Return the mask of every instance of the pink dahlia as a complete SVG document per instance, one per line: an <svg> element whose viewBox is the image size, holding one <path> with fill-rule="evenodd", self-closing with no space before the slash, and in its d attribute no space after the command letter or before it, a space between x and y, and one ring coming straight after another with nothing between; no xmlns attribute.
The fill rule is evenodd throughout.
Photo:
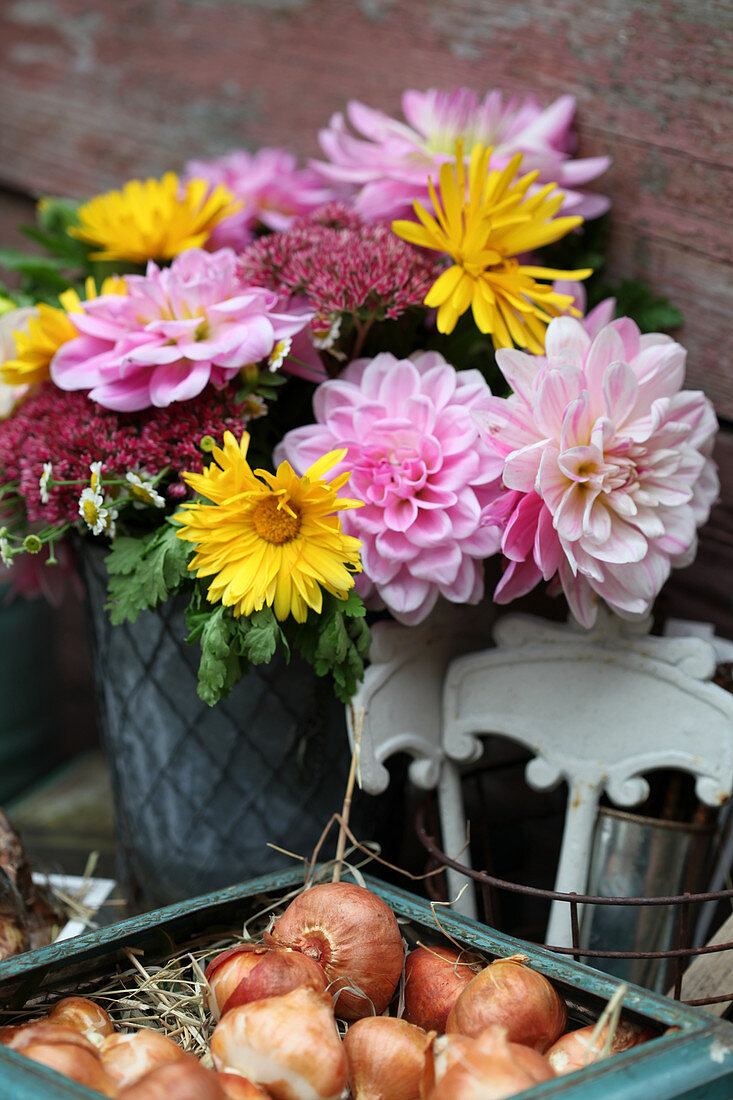
<svg viewBox="0 0 733 1100"><path fill-rule="evenodd" d="M69 316L80 335L61 346L51 363L51 378L64 390L89 390L89 398L108 408L129 412L152 406L163 407L195 397L209 384L222 388L245 366L269 357L277 342L302 330L312 314L306 311L278 312L278 294L264 288L248 285L238 277L235 253L226 249L212 254L192 248L175 259L169 268L161 269L151 261L144 276L126 275L126 295L108 294L82 303L80 311Z"/></svg>
<svg viewBox="0 0 733 1100"><path fill-rule="evenodd" d="M610 162L608 157L573 159L570 155L575 143L570 129L575 109L575 98L565 94L544 110L533 97L503 99L499 90L490 91L482 101L466 87L449 92L432 90L422 93L414 90L403 92L402 107L406 124L356 101L349 102L347 109L348 121L359 136L352 135L341 113L334 114L328 127L319 133L320 144L329 162L313 162L325 180L352 188L356 209L369 221L412 216L413 199L429 203L428 174L436 178L441 164L453 158L457 139L463 138L467 156L475 143L493 147L492 166L501 168L517 153L523 153L523 171L538 170L538 184L555 183L565 192L564 213L590 218L603 214L610 205L606 197L576 189L605 171Z"/></svg>
<svg viewBox="0 0 733 1100"><path fill-rule="evenodd" d="M513 350L500 350L496 358L514 393L506 399L490 398L488 411L475 414L484 441L503 461L504 491L495 503L493 515L504 524L501 547L509 563L493 598L502 604L557 576L575 617L586 627L594 623L598 596L621 616L646 614L673 566L688 565L696 551L696 528L706 520L719 488L711 453L717 424L712 405L702 393L681 390L684 377L685 349L662 334L641 335L636 325L626 317L612 322L592 338L579 321L563 317L553 320L547 330L546 357L535 357Z"/></svg>
<svg viewBox="0 0 733 1100"><path fill-rule="evenodd" d="M387 607L398 621L410 625L424 620L440 595L455 603L477 603L483 593L483 559L498 550L499 530L489 511L499 489L501 461L479 435L471 412L488 411L491 393L483 377L476 370L458 372L436 352L427 352L402 361L387 353L351 363L340 378L321 384L313 399L317 423L290 431L276 450L276 460L288 459L296 470L303 472L317 456L335 448L347 448L347 455L335 472L350 471L349 493L366 505L342 516L344 531L361 539L364 572L356 581L358 591L372 607Z"/></svg>
<svg viewBox="0 0 733 1100"><path fill-rule="evenodd" d="M209 161L191 161L186 166L184 179L207 179L213 187L222 183L243 204L241 209L218 224L207 241L207 247L211 252L226 246L241 251L254 237L257 226L261 224L275 231L286 230L296 215L304 214L336 197L335 188L327 186L312 168L298 168L296 158L289 152L276 148L264 148L254 153L239 150Z"/></svg>

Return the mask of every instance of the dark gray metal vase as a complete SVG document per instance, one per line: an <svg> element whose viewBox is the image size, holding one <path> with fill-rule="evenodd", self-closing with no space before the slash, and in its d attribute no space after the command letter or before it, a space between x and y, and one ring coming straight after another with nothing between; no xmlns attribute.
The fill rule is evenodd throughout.
<svg viewBox="0 0 733 1100"><path fill-rule="evenodd" d="M174 599L155 612L142 613L135 623L112 627L104 608L107 578L103 551L85 548L82 554L103 740L112 775L121 879L138 905L165 904L293 865L293 860L267 846L269 842L308 857L331 814L341 808L347 778L349 753L343 706L333 698L329 682L317 677L309 665L294 656L289 666L280 660L253 669L224 701L211 708L195 694L199 647L186 645L183 607Z"/></svg>

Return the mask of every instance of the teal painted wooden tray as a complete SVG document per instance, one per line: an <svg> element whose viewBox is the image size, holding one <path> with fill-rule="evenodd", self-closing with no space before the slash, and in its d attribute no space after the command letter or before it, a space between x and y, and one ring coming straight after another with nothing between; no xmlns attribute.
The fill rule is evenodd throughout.
<svg viewBox="0 0 733 1100"><path fill-rule="evenodd" d="M535 1087L521 1095L529 1100L650 1100L731 1100L733 1096L733 1025L632 985L624 998L625 1011L654 1025L661 1032L672 1026L680 1030L578 1072ZM0 1006L6 1011L20 1008L33 996L73 987L75 982L114 972L116 965L129 966L124 948L144 949L146 962L162 961L195 935L220 929L232 931L256 909L256 897L278 898L299 885L303 875L297 871L267 876L143 915L63 943L19 956L0 964ZM596 1016L620 984L618 980L441 909L439 915L440 927L454 939L485 954L502 958L523 951L532 965L553 981L569 1002L571 1013L580 1021L587 1012ZM13 1052L0 1047L0 1100L88 1100L100 1096ZM407 920L406 933L439 942L440 931L430 904L410 893L367 877L367 884Z"/></svg>

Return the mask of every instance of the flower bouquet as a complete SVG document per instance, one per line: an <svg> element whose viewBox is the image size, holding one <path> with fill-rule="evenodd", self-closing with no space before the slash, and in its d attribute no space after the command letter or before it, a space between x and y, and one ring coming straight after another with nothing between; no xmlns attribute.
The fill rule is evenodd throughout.
<svg viewBox="0 0 733 1100"><path fill-rule="evenodd" d="M680 324L675 310L639 284L622 285L613 297L598 279L608 199L584 188L607 168L607 159L572 156L574 100L565 95L552 104L458 91L404 92L402 121L354 101L319 133L322 156L302 168L286 150L269 149L189 162L182 173L132 182L85 202L43 199L30 235L45 254L2 253L2 263L22 276L21 290L5 290L0 323L4 419L0 424L1 556L18 588L28 592L71 569L68 541L79 534L107 544L108 612L120 624L178 594L186 598L188 641L201 645L199 695L211 705L227 694L249 666L298 650L347 702L364 671L373 616L382 613L410 626L424 620L439 599L473 605L484 596L484 562L501 554L504 569L493 599L503 604L548 581L583 625L592 625L599 599L623 617L646 613L673 566L688 564L718 487L711 452L717 421L705 395L683 390L685 350L667 334L643 330Z"/></svg>

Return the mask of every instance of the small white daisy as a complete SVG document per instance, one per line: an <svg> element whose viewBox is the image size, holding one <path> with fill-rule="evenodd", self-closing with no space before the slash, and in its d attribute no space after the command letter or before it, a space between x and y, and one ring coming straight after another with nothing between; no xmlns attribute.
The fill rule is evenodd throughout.
<svg viewBox="0 0 733 1100"><path fill-rule="evenodd" d="M78 511L88 528L96 535L103 533L107 528L109 520L109 511L104 505L104 501L101 495L90 487L86 487L82 492L79 499Z"/></svg>
<svg viewBox="0 0 733 1100"><path fill-rule="evenodd" d="M95 461L90 464L90 486L94 492L99 492L102 480L101 475L102 461Z"/></svg>
<svg viewBox="0 0 733 1100"><path fill-rule="evenodd" d="M165 499L156 490L151 481L143 481L139 475L131 471L126 473L126 479L130 486L130 491L135 498L142 504L151 504L158 508L164 508L166 504Z"/></svg>
<svg viewBox="0 0 733 1100"><path fill-rule="evenodd" d="M50 499L49 492L53 476L53 469L51 461L43 464L43 471L39 480L40 498L42 504L48 504Z"/></svg>
<svg viewBox="0 0 733 1100"><path fill-rule="evenodd" d="M292 339L288 337L278 341L275 345L268 359L268 364L270 372L275 372L280 368L291 349L292 345Z"/></svg>

